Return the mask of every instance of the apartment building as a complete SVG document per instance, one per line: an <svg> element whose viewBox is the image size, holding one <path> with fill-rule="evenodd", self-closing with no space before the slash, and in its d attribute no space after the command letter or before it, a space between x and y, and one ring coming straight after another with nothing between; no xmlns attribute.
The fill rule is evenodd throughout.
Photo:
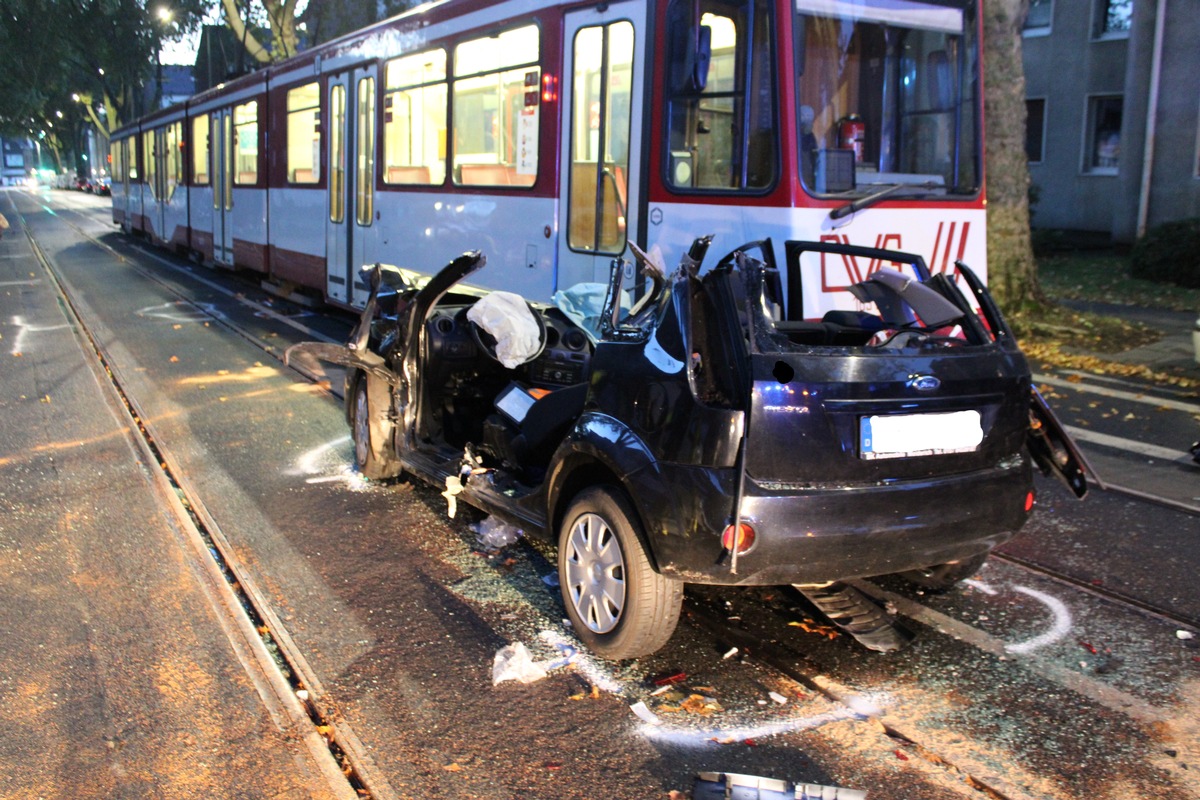
<svg viewBox="0 0 1200 800"><path fill-rule="evenodd" d="M1147 228L1167 221L1200 216L1200 18L1193 0L1032 0L1023 39L1028 119L1027 148L1031 178L1038 195L1032 218L1033 227L1108 232L1115 242L1132 242Z"/></svg>

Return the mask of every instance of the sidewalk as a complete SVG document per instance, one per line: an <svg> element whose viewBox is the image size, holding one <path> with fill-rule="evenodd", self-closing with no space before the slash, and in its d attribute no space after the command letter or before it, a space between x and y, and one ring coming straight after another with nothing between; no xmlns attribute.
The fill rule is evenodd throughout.
<svg viewBox="0 0 1200 800"><path fill-rule="evenodd" d="M1094 354L1100 359L1131 365L1142 365L1159 372L1182 375L1200 383L1200 363L1197 363L1193 335L1200 313L1200 309L1193 313L1087 301L1061 300L1060 304L1078 311L1084 311L1141 323L1164 333L1163 338L1156 342L1118 353Z"/></svg>

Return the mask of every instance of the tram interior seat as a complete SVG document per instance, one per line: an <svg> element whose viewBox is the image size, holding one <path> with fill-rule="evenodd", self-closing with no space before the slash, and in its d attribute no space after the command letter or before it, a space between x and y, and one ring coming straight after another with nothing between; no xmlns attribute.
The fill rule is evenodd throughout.
<svg viewBox="0 0 1200 800"><path fill-rule="evenodd" d="M308 184L317 183L313 169L295 169L292 175L291 182L299 184Z"/></svg>
<svg viewBox="0 0 1200 800"><path fill-rule="evenodd" d="M236 184L241 185L253 185L257 183L258 175L257 171L250 171L248 172L238 172L237 177Z"/></svg>
<svg viewBox="0 0 1200 800"><path fill-rule="evenodd" d="M515 168L499 164L477 164L465 163L460 165L460 183L464 185L506 186L514 184Z"/></svg>
<svg viewBox="0 0 1200 800"><path fill-rule="evenodd" d="M430 170L428 166L388 166L387 171L387 182L394 184L409 184L428 185L432 183Z"/></svg>

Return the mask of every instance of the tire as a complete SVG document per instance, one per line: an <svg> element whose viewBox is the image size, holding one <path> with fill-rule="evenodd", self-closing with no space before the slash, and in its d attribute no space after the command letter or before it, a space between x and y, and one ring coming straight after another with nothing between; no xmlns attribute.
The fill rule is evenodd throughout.
<svg viewBox="0 0 1200 800"><path fill-rule="evenodd" d="M923 588L936 592L944 592L954 588L958 583L975 575L987 560L989 553L985 552L969 558L901 573L901 577Z"/></svg>
<svg viewBox="0 0 1200 800"><path fill-rule="evenodd" d="M389 450L390 445L382 433L383 421L374 419L371 413L371 399L368 392L370 380L367 375L359 375L354 384L354 400L350 418L355 465L362 475L369 480L379 480L396 477L402 471L399 462Z"/></svg>
<svg viewBox="0 0 1200 800"><path fill-rule="evenodd" d="M564 517L558 536L558 566L561 594L569 618L580 640L597 655L613 660L634 658L656 652L669 640L679 621L683 594L683 582L664 577L653 569L639 536L640 525L628 499L617 487L605 486L586 489L573 500Z"/></svg>

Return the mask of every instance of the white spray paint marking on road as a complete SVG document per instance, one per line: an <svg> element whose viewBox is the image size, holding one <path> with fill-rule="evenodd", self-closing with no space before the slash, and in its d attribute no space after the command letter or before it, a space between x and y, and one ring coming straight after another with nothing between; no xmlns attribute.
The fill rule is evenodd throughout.
<svg viewBox="0 0 1200 800"><path fill-rule="evenodd" d="M914 601L906 597L862 581L853 581L852 585L880 602L891 602L904 616L930 626L939 632L964 642L994 656L1030 659L1041 676L1093 700L1118 713L1147 724L1162 723L1167 717L1164 712L1145 700L1095 678L1061 666L1052 659L1042 658L1035 652L1012 651L1012 647L1027 647L1041 637L1012 645L963 621ZM966 582L986 595L999 596L1001 592L980 581ZM1056 600L1049 595L1026 593L1039 600L1045 598ZM1038 643L1039 648L1050 642ZM1067 607L1059 602L1064 612ZM1062 619L1056 618L1056 626Z"/></svg>
<svg viewBox="0 0 1200 800"><path fill-rule="evenodd" d="M297 457L292 467L284 472L288 475L305 477L305 483L310 484L332 483L339 482L345 484L347 488L353 491L367 491L371 485L336 451L352 438L348 434L313 448Z"/></svg>
<svg viewBox="0 0 1200 800"><path fill-rule="evenodd" d="M0 282L0 287L15 286L32 286L41 283L40 279L26 279L28 280L12 281L4 281Z"/></svg>
<svg viewBox="0 0 1200 800"><path fill-rule="evenodd" d="M961 582L965 585L970 586L990 596L996 596L999 592L984 582L973 579L968 579Z"/></svg>
<svg viewBox="0 0 1200 800"><path fill-rule="evenodd" d="M1004 645L1009 653L1026 654L1060 640L1070 633L1074 623L1070 612L1062 601L1044 592L1016 584L1012 590L1036 599L1047 607L1053 616L1054 620L1049 630L1037 636L1022 642ZM999 596L999 591L985 582L974 579L962 581L963 583L992 597Z"/></svg>
<svg viewBox="0 0 1200 800"><path fill-rule="evenodd" d="M138 252L154 260L169 269L186 276L190 279L231 298L242 305L260 312L272 319L295 329L318 341L339 344L343 343L313 329L307 327L259 303L245 297L240 293L202 277L190 269L178 266L160 255L139 247Z"/></svg>
<svg viewBox="0 0 1200 800"><path fill-rule="evenodd" d="M1048 607L1054 616L1054 621L1050 630L1041 635L1020 643L1007 645L1006 648L1010 653L1025 654L1054 643L1065 637L1071 630L1073 626L1073 619L1065 604L1057 598L1040 591L1023 586L1014 586L1013 590L1034 598Z"/></svg>
<svg viewBox="0 0 1200 800"><path fill-rule="evenodd" d="M142 308L135 312L138 316L146 318L159 318L175 323L199 323L211 320L224 320L226 316L215 306L208 303L196 303L180 300Z"/></svg>
<svg viewBox="0 0 1200 800"><path fill-rule="evenodd" d="M56 325L44 326L31 325L24 322L23 316L14 316L11 323L18 328L18 332L15 338L11 354L15 356L20 354L26 352L25 340L27 333L35 333L55 331L64 329L70 327L65 323Z"/></svg>
<svg viewBox="0 0 1200 800"><path fill-rule="evenodd" d="M815 729L828 724L849 719L861 720L863 716L849 708L843 708L822 714L783 720L761 725L699 730L674 726L664 723L659 725L643 724L638 726L638 732L647 739L682 746L699 747L712 745L713 741L730 743L771 737L784 734Z"/></svg>

